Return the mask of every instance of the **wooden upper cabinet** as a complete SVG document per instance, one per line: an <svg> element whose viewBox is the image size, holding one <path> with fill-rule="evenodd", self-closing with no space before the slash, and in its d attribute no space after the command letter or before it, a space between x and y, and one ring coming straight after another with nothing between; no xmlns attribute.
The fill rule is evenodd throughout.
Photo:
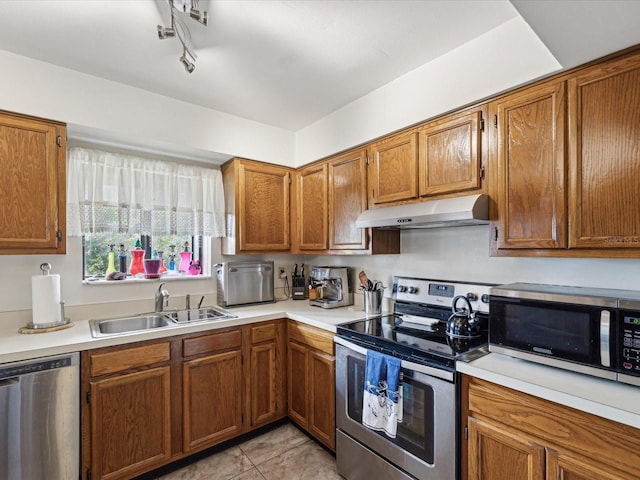
<svg viewBox="0 0 640 480"><path fill-rule="evenodd" d="M0 163L2 167L3 180L0 184L0 254L66 254L66 126L61 123L23 116L0 111Z"/></svg>
<svg viewBox="0 0 640 480"><path fill-rule="evenodd" d="M290 193L291 169L243 159L234 159L222 166L225 195L225 206L227 217L227 237L223 238L222 246L223 254L230 254L256 252L287 252L290 248Z"/></svg>
<svg viewBox="0 0 640 480"><path fill-rule="evenodd" d="M411 130L384 139L374 143L370 146L371 156L369 167L369 196L371 205L375 205L412 200L418 198L418 134L416 130Z"/></svg>
<svg viewBox="0 0 640 480"><path fill-rule="evenodd" d="M497 222L494 222L491 235L492 249L538 249L567 248L566 224L565 145L566 89L564 80L540 85L503 98L490 105L490 114L493 124L495 141L492 148L497 176L492 197L497 199Z"/></svg>
<svg viewBox="0 0 640 480"><path fill-rule="evenodd" d="M486 114L486 106L481 106L454 114L422 126L418 131L419 137L419 191L421 196L429 196L481 190L482 185L482 160L484 121Z"/></svg>
<svg viewBox="0 0 640 480"><path fill-rule="evenodd" d="M570 247L614 248L627 249L640 247L640 189L638 185L638 175L640 171L640 78L640 54L585 69L568 80L569 97L570 181Z"/></svg>
<svg viewBox="0 0 640 480"><path fill-rule="evenodd" d="M298 247L302 250L326 250L328 246L328 186L327 163L304 168L296 172L296 184Z"/></svg>
<svg viewBox="0 0 640 480"><path fill-rule="evenodd" d="M367 248L367 229L356 228L355 222L359 214L363 212L367 206L366 179L366 150L362 149L338 156L329 161L328 166L329 202L329 249L334 250L345 250L350 249L363 250Z"/></svg>

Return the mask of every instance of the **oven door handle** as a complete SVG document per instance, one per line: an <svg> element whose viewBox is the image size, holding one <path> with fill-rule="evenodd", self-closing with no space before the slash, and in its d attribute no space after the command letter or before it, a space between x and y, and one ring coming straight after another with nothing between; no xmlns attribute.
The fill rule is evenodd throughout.
<svg viewBox="0 0 640 480"><path fill-rule="evenodd" d="M437 378L453 382L454 377L454 373L436 368L403 360L401 360L401 368L425 374ZM361 355L366 356L367 354L367 349L338 336L334 336L334 342L347 348Z"/></svg>

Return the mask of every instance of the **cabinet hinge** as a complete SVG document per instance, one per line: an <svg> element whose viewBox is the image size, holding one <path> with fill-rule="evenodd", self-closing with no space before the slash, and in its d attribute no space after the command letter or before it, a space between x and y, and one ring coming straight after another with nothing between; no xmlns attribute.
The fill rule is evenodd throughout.
<svg viewBox="0 0 640 480"><path fill-rule="evenodd" d="M498 228L496 227L494 227L495 234L494 239L496 242L498 239Z"/></svg>
<svg viewBox="0 0 640 480"><path fill-rule="evenodd" d="M368 165L369 165L370 162L368 154L365 157L365 164Z"/></svg>
<svg viewBox="0 0 640 480"><path fill-rule="evenodd" d="M63 235L61 230L59 229L58 229L56 234L57 238L58 241L62 241L62 237Z"/></svg>
<svg viewBox="0 0 640 480"><path fill-rule="evenodd" d="M58 147L62 147L62 138L61 136L57 136L56 141L56 143Z"/></svg>
<svg viewBox="0 0 640 480"><path fill-rule="evenodd" d="M91 469L87 469L86 474L86 480L91 480L92 478L92 474Z"/></svg>
<svg viewBox="0 0 640 480"><path fill-rule="evenodd" d="M484 132L485 128L485 122L484 118L481 118L480 123L480 131L483 132Z"/></svg>
<svg viewBox="0 0 640 480"><path fill-rule="evenodd" d="M287 174L288 182L290 185L292 182L291 176L288 172Z"/></svg>
<svg viewBox="0 0 640 480"><path fill-rule="evenodd" d="M497 128L498 126L498 120L497 115L494 115L494 127Z"/></svg>
<svg viewBox="0 0 640 480"><path fill-rule="evenodd" d="M91 392L89 391L87 391L86 396L86 402L88 405L91 401Z"/></svg>
<svg viewBox="0 0 640 480"><path fill-rule="evenodd" d="M465 426L464 432L465 440L468 440L468 435L469 433L468 426Z"/></svg>
<svg viewBox="0 0 640 480"><path fill-rule="evenodd" d="M483 180L485 179L485 166L483 165L480 170L480 179Z"/></svg>

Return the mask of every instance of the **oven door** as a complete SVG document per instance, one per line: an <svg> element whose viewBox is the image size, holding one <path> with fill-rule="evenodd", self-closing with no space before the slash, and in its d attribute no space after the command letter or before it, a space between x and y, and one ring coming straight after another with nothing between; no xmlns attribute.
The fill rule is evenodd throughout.
<svg viewBox="0 0 640 480"><path fill-rule="evenodd" d="M343 464L366 466L375 464L376 455L416 478L422 480L451 480L457 478L456 409L455 386L452 373L408 362L402 361L403 384L402 388L403 406L403 421L398 424L396 439L390 438L383 433L371 430L362 425L363 399L366 357L366 349L336 336L336 423L338 431L358 443L360 448L345 452L338 448L337 455L339 473L348 475L349 480L362 478L352 472L340 471ZM448 379L437 378L425 372L443 376ZM352 455L359 455L363 457L355 460Z"/></svg>

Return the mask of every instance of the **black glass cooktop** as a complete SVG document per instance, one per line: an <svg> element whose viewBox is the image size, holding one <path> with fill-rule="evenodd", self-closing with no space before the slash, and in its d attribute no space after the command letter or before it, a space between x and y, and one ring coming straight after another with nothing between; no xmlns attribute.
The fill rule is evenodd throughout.
<svg viewBox="0 0 640 480"><path fill-rule="evenodd" d="M375 350L410 361L453 371L457 360L469 360L485 354L483 347L487 346L487 337L486 333L476 338L453 338L446 335L446 322L440 321L429 326L423 322L414 322L411 318L400 315L391 314L367 318L362 320L338 325L337 330L338 335L366 348Z"/></svg>

